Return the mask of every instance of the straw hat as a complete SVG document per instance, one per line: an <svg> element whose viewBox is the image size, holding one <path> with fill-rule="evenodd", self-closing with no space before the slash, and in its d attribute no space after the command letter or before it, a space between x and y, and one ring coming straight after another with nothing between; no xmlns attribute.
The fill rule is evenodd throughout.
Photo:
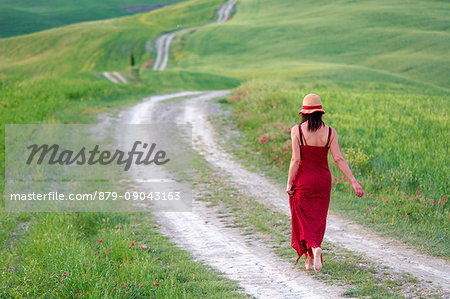
<svg viewBox="0 0 450 299"><path fill-rule="evenodd" d="M299 114L311 114L311 113L319 111L325 114L325 112L322 108L321 97L315 94L311 93L304 97L303 102L302 108Z"/></svg>

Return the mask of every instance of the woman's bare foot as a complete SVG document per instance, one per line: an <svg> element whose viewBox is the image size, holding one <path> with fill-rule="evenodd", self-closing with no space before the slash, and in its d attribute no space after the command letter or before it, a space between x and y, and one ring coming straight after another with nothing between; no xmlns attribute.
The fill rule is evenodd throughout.
<svg viewBox="0 0 450 299"><path fill-rule="evenodd" d="M314 269L316 273L320 272L320 271L322 267L322 258L321 260L322 251L320 247L316 247L318 248L313 248L314 258Z"/></svg>
<svg viewBox="0 0 450 299"><path fill-rule="evenodd" d="M305 267L308 271L308 269L312 269L312 260L311 256L306 256L307 260L306 258Z"/></svg>

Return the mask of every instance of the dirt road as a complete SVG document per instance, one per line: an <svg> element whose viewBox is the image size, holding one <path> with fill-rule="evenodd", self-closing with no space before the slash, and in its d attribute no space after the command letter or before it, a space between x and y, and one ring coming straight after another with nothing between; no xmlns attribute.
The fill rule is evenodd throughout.
<svg viewBox="0 0 450 299"><path fill-rule="evenodd" d="M171 43L176 36L177 35L187 31L202 27L203 26L194 26L196 27L183 28L183 29L172 32L159 36L156 41L156 50L157 54L155 62L153 66L153 70L163 70L167 67L167 63L169 58L170 48ZM226 21L229 17L236 0L229 0L217 11L218 15L217 20L213 23L222 23ZM205 26L210 24L206 24Z"/></svg>
<svg viewBox="0 0 450 299"><path fill-rule="evenodd" d="M156 216L169 236L179 236L172 241L191 252L198 258L226 273L228 277L238 280L247 292L258 297L265 292L260 293L262 286L258 284L254 285L257 281L263 281L265 286L269 280L273 283L270 287L280 290L280 284L286 286L292 284L289 293L304 294L307 290L302 289L302 284L298 285L291 278L302 274L295 272L284 275L282 271L291 271L291 265L282 262L269 251L254 247L248 247L236 231L223 227L210 210L206 209L203 205L195 202L192 214L182 214L175 216L169 213L161 213ZM207 161L224 172L232 185L236 186L244 193L255 197L269 208L278 210L290 216L287 196L284 192L283 187L260 174L249 171L235 161L231 155L218 145L213 127L207 118L214 113L209 100L226 96L230 91L187 92L151 97L121 114L122 121L133 123L150 123L157 119L164 121L164 110L154 113L159 101L185 96L184 106L178 106L178 117L174 120L180 123L192 123L192 135L194 149L202 154ZM450 277L450 267L447 261L422 254L396 240L380 236L369 229L338 216L330 212L327 221L326 240L361 254L382 265L388 266L395 272L408 272L423 281L430 281L435 286L449 293ZM255 272L251 265L259 264L264 270L256 271L261 276L256 281L245 276ZM167 120L174 121L173 110L166 114ZM279 298L289 298L289 294L280 294ZM225 253L232 252L234 247L241 248L230 255ZM339 291L333 291L334 296L338 296ZM273 271L278 272L274 281ZM312 279L306 275L300 279ZM331 289L321 285L321 289ZM284 265L277 269L276 265Z"/></svg>
<svg viewBox="0 0 450 299"><path fill-rule="evenodd" d="M393 239L379 236L369 229L345 219L329 211L325 239L333 243L338 244L352 251L360 253L379 263L390 267L396 271L408 272L421 280L430 281L437 287L441 286L446 292L450 291L450 265L447 261L422 254L413 248ZM229 180L241 187L242 191L256 197L267 206L280 211L290 216L288 198L282 186L257 173L246 170L243 166L233 160L233 158L220 147L215 140L213 126L208 120L208 116L213 110L208 108L207 101L211 98L204 96L191 99L185 102L185 121L193 123L193 139L198 141L193 147L202 153L209 162L229 174Z"/></svg>
<svg viewBox="0 0 450 299"><path fill-rule="evenodd" d="M196 260L200 260L222 272L225 276L238 282L245 292L258 298L337 298L345 290L340 286L331 286L317 281L303 271L299 271L294 265L279 258L270 249L256 241L251 242L242 235L239 229L229 227L220 219L212 208L206 207L204 203L193 200L192 212L154 212L154 217L161 225L163 233L169 236L174 243L192 253ZM188 97L193 100L198 99L209 99L226 95L229 91L218 91L214 92L184 92L147 98L141 103L121 113L117 122L119 130L121 124L142 124L168 122L175 122L182 123L185 116L184 110L178 110L178 116L174 117L177 113L176 109L166 111L163 107L158 107L159 102L179 97ZM146 186L142 183L141 190L145 190ZM127 138L119 133L118 138ZM194 189L194 199L197 197Z"/></svg>

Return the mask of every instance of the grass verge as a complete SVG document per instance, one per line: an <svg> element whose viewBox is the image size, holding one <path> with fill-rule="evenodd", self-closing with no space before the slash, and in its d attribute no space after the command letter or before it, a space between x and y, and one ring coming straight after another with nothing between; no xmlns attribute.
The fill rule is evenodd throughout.
<svg viewBox="0 0 450 299"><path fill-rule="evenodd" d="M217 298L245 298L236 284L222 277L216 272L198 262L194 262L188 253L176 247L165 237L158 233L158 227L148 214L140 213L129 214L119 213L85 213L67 212L65 213L42 213L31 215L28 221L32 223L27 230L21 232L21 241L0 253L2 267L0 271L0 294L4 297L83 297L146 298L192 298L207 297L213 295Z"/></svg>

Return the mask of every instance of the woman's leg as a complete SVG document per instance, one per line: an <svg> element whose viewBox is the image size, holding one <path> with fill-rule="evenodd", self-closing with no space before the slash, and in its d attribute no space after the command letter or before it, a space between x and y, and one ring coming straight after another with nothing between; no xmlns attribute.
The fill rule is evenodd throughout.
<svg viewBox="0 0 450 299"><path fill-rule="evenodd" d="M312 269L312 260L311 256L307 255L306 254L306 258L305 267L307 269Z"/></svg>
<svg viewBox="0 0 450 299"><path fill-rule="evenodd" d="M322 261L321 254L322 256L322 251L320 247L319 247L314 248L313 246L312 251L313 249L314 259L314 269L316 272L317 273L321 270L322 266Z"/></svg>

